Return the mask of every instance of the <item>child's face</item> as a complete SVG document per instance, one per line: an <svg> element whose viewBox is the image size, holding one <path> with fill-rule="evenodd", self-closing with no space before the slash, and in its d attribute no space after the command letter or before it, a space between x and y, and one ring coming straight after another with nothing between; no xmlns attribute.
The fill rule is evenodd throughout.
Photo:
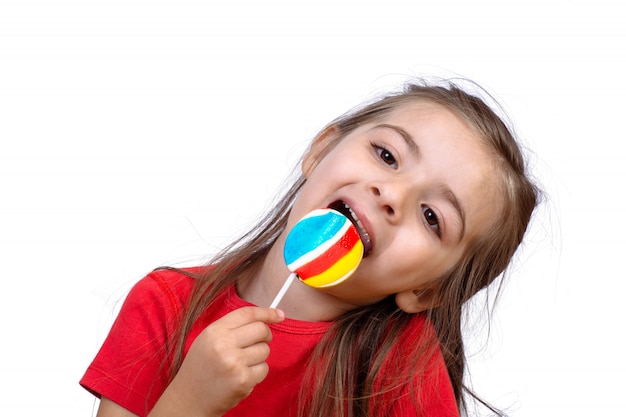
<svg viewBox="0 0 626 417"><path fill-rule="evenodd" d="M294 205L289 221L288 230L304 215L314 209L335 206L337 202L345 202L356 215L371 240L364 239L367 253L354 275L342 284L322 290L346 302L358 306L370 304L392 294L407 293L427 288L454 266L461 257L467 245L497 218L500 210L497 204L498 178L493 157L480 140L460 119L447 109L427 102L415 102L401 106L379 121L363 125L345 137L324 158L318 159L319 153L334 135L332 131L317 139L304 161L303 170L307 180Z"/></svg>

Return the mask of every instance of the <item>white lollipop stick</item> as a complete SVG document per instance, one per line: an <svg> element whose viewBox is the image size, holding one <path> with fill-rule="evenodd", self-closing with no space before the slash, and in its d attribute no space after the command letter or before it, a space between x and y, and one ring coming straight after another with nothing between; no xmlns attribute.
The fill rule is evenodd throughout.
<svg viewBox="0 0 626 417"><path fill-rule="evenodd" d="M287 278L279 291L272 302L269 308L276 308L279 303L294 280L296 276L296 273L292 272Z"/></svg>

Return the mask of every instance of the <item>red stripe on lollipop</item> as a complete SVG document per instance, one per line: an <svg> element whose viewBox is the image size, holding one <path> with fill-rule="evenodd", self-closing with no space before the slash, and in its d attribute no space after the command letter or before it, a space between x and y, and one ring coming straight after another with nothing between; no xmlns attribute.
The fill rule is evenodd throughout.
<svg viewBox="0 0 626 417"><path fill-rule="evenodd" d="M327 270L351 251L360 238L357 231L354 227L350 227L340 239L323 253L312 261L303 265L295 270L299 277L303 279L318 275Z"/></svg>

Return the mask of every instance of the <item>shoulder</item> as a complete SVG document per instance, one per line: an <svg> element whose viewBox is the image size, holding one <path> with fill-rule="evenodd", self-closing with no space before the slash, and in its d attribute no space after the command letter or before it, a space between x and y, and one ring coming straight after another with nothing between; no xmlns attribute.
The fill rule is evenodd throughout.
<svg viewBox="0 0 626 417"><path fill-rule="evenodd" d="M427 360L424 364L424 369L422 374L419 378L420 382L420 389L417 390L417 399L422 408L422 412L429 417L458 417L459 411L454 390L436 333L436 331L430 320L424 315L417 315L413 318L416 328L428 338L432 338L432 346L426 356Z"/></svg>
<svg viewBox="0 0 626 417"><path fill-rule="evenodd" d="M146 405L154 403L167 384L167 374L164 365L168 363L171 350L171 340L188 299L194 286L194 274L202 272L198 269L161 269L153 271L137 282L128 293L110 330L98 353L81 379L80 384L95 395L107 398L138 415L145 415Z"/></svg>
<svg viewBox="0 0 626 417"><path fill-rule="evenodd" d="M125 304L137 304L145 305L149 303L167 304L172 308L176 309L181 305L185 303L193 288L196 274L200 274L202 270L199 266L198 268L187 268L183 269L165 268L155 269L140 280L132 287L126 299Z"/></svg>
<svg viewBox="0 0 626 417"><path fill-rule="evenodd" d="M398 395L394 404L393 416L414 416L416 411L408 411L418 409L418 415L423 415L431 417L457 417L459 413L452 384L436 333L433 325L424 314L415 314L411 318L390 356L396 364L401 363L408 370L405 376L409 382Z"/></svg>
<svg viewBox="0 0 626 417"><path fill-rule="evenodd" d="M201 270L197 268L183 269L160 268L151 272L134 284L124 300L119 313L113 325L112 330L150 332L172 331L182 314L187 303L194 286L194 274Z"/></svg>

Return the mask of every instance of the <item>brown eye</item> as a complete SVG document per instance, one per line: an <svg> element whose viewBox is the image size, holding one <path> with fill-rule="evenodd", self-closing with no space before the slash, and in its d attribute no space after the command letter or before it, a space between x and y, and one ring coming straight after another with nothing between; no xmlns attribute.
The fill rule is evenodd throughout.
<svg viewBox="0 0 626 417"><path fill-rule="evenodd" d="M391 153L390 152L383 149L383 150L380 151L380 156L383 161L390 165L392 165L396 163L395 159Z"/></svg>
<svg viewBox="0 0 626 417"><path fill-rule="evenodd" d="M372 143L372 145L376 151L377 154L381 161L387 165L388 165L393 168L397 168L397 162L395 157L392 152L385 148L376 144Z"/></svg>
<svg viewBox="0 0 626 417"><path fill-rule="evenodd" d="M435 211L430 208L426 206L422 208L423 215L426 222L429 226L431 226L437 234L439 236L441 235L440 224L439 219Z"/></svg>

